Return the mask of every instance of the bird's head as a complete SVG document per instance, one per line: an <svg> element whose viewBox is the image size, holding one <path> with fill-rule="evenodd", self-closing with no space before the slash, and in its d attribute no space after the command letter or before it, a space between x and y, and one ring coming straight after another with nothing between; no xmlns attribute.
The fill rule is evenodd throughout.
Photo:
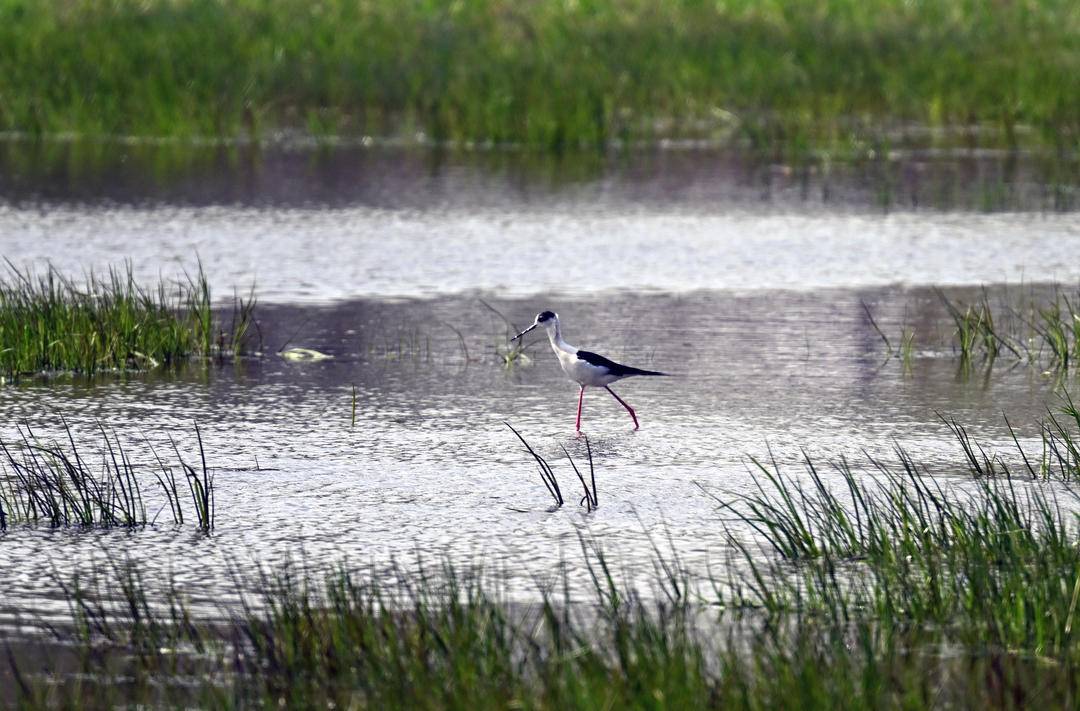
<svg viewBox="0 0 1080 711"><path fill-rule="evenodd" d="M557 313L550 311L544 311L537 314L532 325L510 340L516 340L538 327L542 327L549 332L558 327L559 320Z"/></svg>

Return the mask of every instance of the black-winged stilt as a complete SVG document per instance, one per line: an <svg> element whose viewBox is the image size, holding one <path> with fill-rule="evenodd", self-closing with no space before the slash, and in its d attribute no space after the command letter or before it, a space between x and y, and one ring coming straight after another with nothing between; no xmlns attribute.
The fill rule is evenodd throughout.
<svg viewBox="0 0 1080 711"><path fill-rule="evenodd" d="M563 341L558 314L551 311L543 311L536 316L534 323L511 340L516 340L538 327L543 327L563 370L570 379L578 383L580 387L576 426L576 430L580 432L583 398L586 386L603 387L631 414L635 431L640 427L634 409L617 395L609 386L613 382L632 376L663 376L668 374L655 371L645 370L616 363L600 355L575 348Z"/></svg>

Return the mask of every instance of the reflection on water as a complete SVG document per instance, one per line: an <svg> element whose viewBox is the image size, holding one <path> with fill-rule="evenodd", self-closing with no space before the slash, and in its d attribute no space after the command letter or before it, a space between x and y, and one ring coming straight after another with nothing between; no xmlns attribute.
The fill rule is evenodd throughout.
<svg viewBox="0 0 1080 711"><path fill-rule="evenodd" d="M16 423L26 419L40 436L59 433L59 413L69 420L88 453L98 444L97 421L117 429L141 462L150 466L139 436L163 446L171 433L188 453L195 451L192 421L199 421L217 480L218 529L209 541L188 528L156 526L144 531L52 531L16 527L0 537L5 608L63 611L47 572L107 554L128 554L159 579L171 573L199 599L213 599L231 586L230 566L250 571L253 565L302 558L315 567L342 561L379 567L420 554L430 562L445 554L500 570L526 586L564 559L574 559L580 531L597 537L620 567L647 578L652 551L649 535L670 541L686 564L699 571L724 560L717 513L697 483L731 494L749 487L745 456L772 449L782 463L797 468L801 447L815 457L861 457L862 448L887 457L895 441L911 448L920 460L956 468L961 460L937 413L951 415L992 446L1008 446L1001 410L1028 436L1052 396L1052 383L1034 369L1004 361L966 376L940 345L949 335L946 313L930 290L883 290L620 296L579 300L555 296L491 302L520 325L544 307L559 311L568 341L628 363L671 371L675 377L631 379L613 387L637 409L643 428L634 433L623 409L601 389L587 392L583 427L594 447L601 508L590 516L572 503L553 514L538 474L503 422L512 422L553 465L566 491L577 487L560 446L584 461L584 443L573 436L577 387L565 379L545 341L530 342L531 364L506 371L493 355L507 333L503 322L474 298L344 302L326 306L265 306L261 313L265 341L272 351L287 343L333 354L331 361L293 364L273 356L226 366L192 367L178 375L22 384L0 390L2 437L12 440ZM863 315L864 300L889 334L914 326L919 348L909 370L896 359L884 361L882 343ZM450 324L465 334L469 361ZM353 385L357 394L355 427L352 422Z"/></svg>
<svg viewBox="0 0 1080 711"><path fill-rule="evenodd" d="M776 165L731 153L660 151L643 154L546 159L512 154L441 155L428 152L345 149L324 152L278 149L252 153L239 149L95 145L104 154L80 159L79 145L0 143L0 253L22 267L50 261L63 272L77 274L131 259L137 277L151 282L190 267L200 255L218 295L256 283L261 301L322 301L370 296L428 296L480 291L519 296L541 293L583 295L606 291L664 291L840 288L1078 279L1080 224L1072 213L1053 211L1073 207L1078 172L1061 162L1047 175L1034 159L962 157L795 167ZM982 214L925 210L945 195L943 205L982 209L981 191L1009 197L988 206L1031 211ZM176 151L192 164L178 173L154 165ZM57 153L40 160L34 150Z"/></svg>
<svg viewBox="0 0 1080 711"><path fill-rule="evenodd" d="M634 208L686 211L713 211L756 206L787 211L868 209L881 210L1069 211L1079 208L1080 165L1076 157L978 151L870 150L863 161L845 162L818 158L792 164L737 150L703 149L659 149L604 154L585 152L559 156L518 151L460 152L379 147L229 146L110 142L0 141L0 200L15 204L69 202L118 205L166 204L196 206L357 207L424 210L442 208L499 209L524 207L578 209L598 206L605 211Z"/></svg>

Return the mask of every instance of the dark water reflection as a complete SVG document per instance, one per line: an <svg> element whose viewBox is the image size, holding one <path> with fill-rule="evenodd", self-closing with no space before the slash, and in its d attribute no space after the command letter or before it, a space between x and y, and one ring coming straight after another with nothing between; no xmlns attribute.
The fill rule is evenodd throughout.
<svg viewBox="0 0 1080 711"><path fill-rule="evenodd" d="M583 442L573 437L577 387L565 380L545 342L530 346L531 363L505 370L494 352L505 345L506 326L475 298L343 302L325 306L264 306L260 320L268 352L285 345L315 349L334 356L322 362L290 363L277 356L119 380L26 382L0 390L1 435L10 442L20 421L28 421L40 437L60 433L58 415L65 415L88 452L97 452L97 422L117 430L140 462L149 465L141 436L163 447L171 433L189 454L195 451L192 421L201 423L210 464L217 469L218 529L211 539L161 524L142 531L52 531L16 527L0 537L1 599L6 610L63 611L47 574L108 555L129 555L159 579L171 574L196 597L213 600L232 587L231 566L242 571L299 557L316 567L345 560L378 568L419 554L431 562L445 555L501 570L524 587L577 552L579 533L597 537L628 575L651 576L652 536L668 540L687 565L701 572L724 559L718 514L697 483L731 494L749 489L745 455L773 451L783 465L798 468L801 448L816 457L861 460L863 449L886 458L897 442L946 472L959 469L961 454L937 416L953 416L991 447L1008 447L1003 409L1027 438L1053 396L1054 380L1006 359L964 373L944 344L951 330L939 298L927 289L620 296L576 300L557 296L490 302L519 324L544 307L560 312L568 341L629 363L671 371L673 378L628 380L614 388L638 409L643 428L633 433L626 413L604 391L589 391L583 419L596 456L601 508L589 515L572 503L553 514L539 477L503 422L512 422L553 464L566 490L577 490L561 446L583 459ZM917 348L909 367L885 358L882 343L863 315L866 301L887 333L898 337L902 324L915 329ZM466 354L450 325L466 335ZM351 424L354 385L357 423Z"/></svg>
<svg viewBox="0 0 1080 711"><path fill-rule="evenodd" d="M162 144L107 141L0 141L0 200L17 205L57 202L135 206L162 204L191 206L369 208L398 210L466 207L478 209L537 207L710 211L757 206L786 210L876 210L1070 211L1079 208L1080 166L1075 157L968 150L908 150L868 149L865 158L853 162L810 157L794 163L734 149L655 149L605 154L584 152L560 156L517 151L450 152L435 150L344 145L332 147Z"/></svg>
<svg viewBox="0 0 1080 711"><path fill-rule="evenodd" d="M358 147L320 150L0 142L0 253L20 268L54 266L65 274L80 274L130 260L137 279L148 284L192 268L199 256L219 297L255 283L260 300L287 303L480 292L514 296L548 293L583 296L612 291L684 293L700 290L818 289L1060 280L1080 279L1080 223L1071 212L1079 176L1074 163L1013 156L906 154L903 159L834 164L783 165L738 153L662 150L642 153L551 158L508 153L454 154Z"/></svg>

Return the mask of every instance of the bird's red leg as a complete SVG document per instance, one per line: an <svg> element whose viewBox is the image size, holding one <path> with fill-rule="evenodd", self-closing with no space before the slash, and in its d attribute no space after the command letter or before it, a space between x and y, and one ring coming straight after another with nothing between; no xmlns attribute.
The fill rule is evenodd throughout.
<svg viewBox="0 0 1080 711"><path fill-rule="evenodd" d="M578 409L577 414L576 431L580 433L581 417L582 410L584 391L585 393L585 386L582 385L580 388Z"/></svg>
<svg viewBox="0 0 1080 711"><path fill-rule="evenodd" d="M605 385L605 389L621 404L622 404L632 417L635 426L635 430L639 429L639 424L635 412L632 407L625 402L609 387Z"/></svg>

